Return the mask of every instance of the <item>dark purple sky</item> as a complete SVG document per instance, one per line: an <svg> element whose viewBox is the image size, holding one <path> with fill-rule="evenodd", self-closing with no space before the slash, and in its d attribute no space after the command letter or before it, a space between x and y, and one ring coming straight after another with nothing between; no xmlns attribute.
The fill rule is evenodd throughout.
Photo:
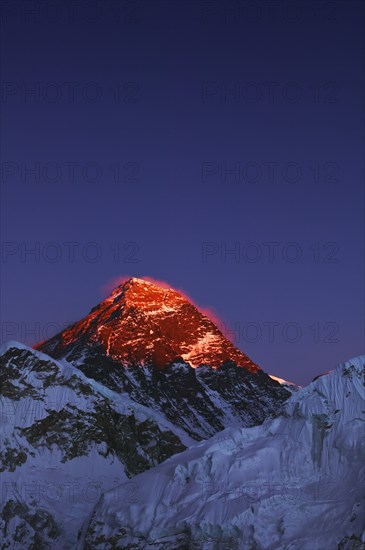
<svg viewBox="0 0 365 550"><path fill-rule="evenodd" d="M267 371L302 384L344 360L363 352L364 311L363 214L364 141L363 2L265 2L175 1L33 2L2 2L2 140L1 157L2 231L2 340L13 339L34 343L86 314L102 298L105 285L119 275L151 276L183 289L198 303L213 308L229 329L237 331L232 341Z"/></svg>

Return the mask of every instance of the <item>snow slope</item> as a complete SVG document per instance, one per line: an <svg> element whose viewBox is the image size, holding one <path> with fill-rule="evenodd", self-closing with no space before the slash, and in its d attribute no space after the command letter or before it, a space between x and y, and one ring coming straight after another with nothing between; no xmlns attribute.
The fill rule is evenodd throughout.
<svg viewBox="0 0 365 550"><path fill-rule="evenodd" d="M282 416L251 428L228 428L206 441L199 443L150 470L134 477L134 503L126 502L123 497L128 486L121 484L116 498L115 491L106 492L100 499L84 528L77 547L81 549L140 548L146 550L200 549L275 550L363 550L365 541L364 522L364 455L365 448L364 355L341 364L333 371L316 379L308 386L294 393L286 403Z"/></svg>
<svg viewBox="0 0 365 550"><path fill-rule="evenodd" d="M103 491L115 487L135 474L153 466L175 453L184 449L194 441L158 414L132 401L127 394L118 394L90 379L65 361L58 362L19 343L9 342L0 349L0 382L1 388L0 411L1 427L0 436L1 518L0 523L1 547L22 550L26 548L70 548L84 519Z"/></svg>
<svg viewBox="0 0 365 550"><path fill-rule="evenodd" d="M292 393L297 391L302 387L294 383L273 375L269 374L270 378L276 381L280 384L286 389Z"/></svg>
<svg viewBox="0 0 365 550"><path fill-rule="evenodd" d="M0 500L0 531L3 547L19 550L34 547L64 550L71 548L83 523L102 493L112 489L119 498L119 486L123 481L123 500L133 503L135 486L130 479L194 444L196 440L216 433L228 425L250 425L262 422L269 415L276 414L288 393L261 371L255 374L234 365L213 369L205 365L195 369L185 363L176 363L161 371L144 365L127 368L113 364L121 382L118 392L87 376L64 359L57 360L16 342L9 342L0 349L0 413L1 417L0 452L1 495ZM108 371L109 363L101 363L100 368Z"/></svg>

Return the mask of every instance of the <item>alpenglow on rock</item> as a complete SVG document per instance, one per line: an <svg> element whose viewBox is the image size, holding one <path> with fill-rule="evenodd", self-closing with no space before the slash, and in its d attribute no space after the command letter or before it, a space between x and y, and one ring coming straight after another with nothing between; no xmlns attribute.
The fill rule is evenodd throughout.
<svg viewBox="0 0 365 550"><path fill-rule="evenodd" d="M90 311L87 316L49 340L38 345L37 349L56 357L78 358L88 348L101 347L107 356L126 366L152 364L158 368L163 368L178 359L188 362L193 368L203 364L216 368L226 361L232 361L254 373L260 368L228 340L224 336L211 320L203 314L181 294L172 288L163 288L142 279L131 278L117 288L104 300Z"/></svg>
<svg viewBox="0 0 365 550"><path fill-rule="evenodd" d="M90 378L117 392L126 393L136 402L158 412L193 439L199 440L209 437L228 426L239 425L250 426L262 423L267 417L277 414L281 405L290 395L289 391L265 373L250 359L230 342L213 323L180 293L170 288L163 288L141 279L131 278L113 291L108 298L92 309L88 315L49 340L38 345L38 349L57 359L66 359Z"/></svg>

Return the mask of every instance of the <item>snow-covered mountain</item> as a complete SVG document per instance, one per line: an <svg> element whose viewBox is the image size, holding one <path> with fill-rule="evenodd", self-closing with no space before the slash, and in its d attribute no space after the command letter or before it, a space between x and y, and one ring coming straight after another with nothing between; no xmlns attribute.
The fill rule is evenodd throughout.
<svg viewBox="0 0 365 550"><path fill-rule="evenodd" d="M290 392L292 393L298 391L301 387L301 386L294 384L294 383L281 378L273 375L269 375L270 377L271 378L279 383L286 389Z"/></svg>
<svg viewBox="0 0 365 550"><path fill-rule="evenodd" d="M132 548L171 550L180 549L295 550L361 550L365 545L364 504L365 424L364 355L340 365L333 371L318 378L308 386L294 393L286 404L282 415L253 428L228 428L210 439L195 445L147 472L134 477L134 503L122 500L126 485L102 495L83 529L78 549Z"/></svg>
<svg viewBox="0 0 365 550"><path fill-rule="evenodd" d="M188 447L194 441L159 414L136 403L126 394L118 394L88 378L80 371L64 361L58 362L43 354L14 342L10 342L0 349L1 415L0 452L1 500L1 548L70 548L86 515L102 491L113 487Z"/></svg>
<svg viewBox="0 0 365 550"><path fill-rule="evenodd" d="M362 549L361 505L364 400L361 372L365 358L354 359L302 389L266 373L230 343L211 321L178 292L133 277L115 289L109 297L90 311L89 315L34 350L13 341L0 348L0 444L1 505L0 520L1 548L20 550L24 548L62 550L86 549L123 548L177 550L187 549L292 550Z"/></svg>
<svg viewBox="0 0 365 550"><path fill-rule="evenodd" d="M122 482L129 483L129 493L123 488L123 498L129 501L134 498L134 486L131 478L228 426L255 425L278 413L290 393L267 375L224 337L213 323L177 292L132 278L119 287L85 318L54 338L37 347L50 355L14 342L7 343L0 351L1 413L1 447L0 454L2 547L15 549L34 548L70 549L84 521L102 492L119 487ZM200 344L205 338L207 346Z"/></svg>
<svg viewBox="0 0 365 550"><path fill-rule="evenodd" d="M141 279L131 278L113 291L109 297L92 309L87 316L51 339L38 345L38 349L57 359L66 359L90 378L117 392L127 393L134 401L159 413L196 440L209 437L228 426L237 425L251 426L262 422L269 416L277 414L281 403L291 395L288 389L275 381L225 338L215 325L182 295L173 289L163 288Z"/></svg>

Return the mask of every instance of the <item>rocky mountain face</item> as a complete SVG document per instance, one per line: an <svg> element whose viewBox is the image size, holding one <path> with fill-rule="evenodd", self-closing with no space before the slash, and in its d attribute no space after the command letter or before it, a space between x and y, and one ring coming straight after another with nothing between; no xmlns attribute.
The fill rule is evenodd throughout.
<svg viewBox="0 0 365 550"><path fill-rule="evenodd" d="M115 289L108 298L92 309L86 317L49 340L38 345L38 349L57 359L65 359L91 378L116 392L127 394L137 403L156 411L196 440L208 437L227 426L236 424L248 426L260 423L269 416L277 414L282 402L289 397L290 392L267 375L244 354L225 338L215 325L184 297L175 290L163 288L139 279L132 278Z"/></svg>
<svg viewBox="0 0 365 550"><path fill-rule="evenodd" d="M65 357L69 360L75 361L91 350L98 350L121 365L127 366L153 365L158 369L162 369L173 362L179 361L188 362L193 368L203 364L216 368L227 361L231 361L253 373L258 371L259 367L225 338L216 326L191 303L177 291L171 288L163 288L142 279L131 278L114 290L111 295L91 310L87 316L49 340L35 347L40 350L56 358Z"/></svg>
<svg viewBox="0 0 365 550"><path fill-rule="evenodd" d="M71 548L85 515L101 492L154 466L169 457L186 449L192 441L157 413L137 404L126 394L118 394L87 378L79 370L64 362L60 363L43 354L16 343L8 343L0 352L1 412L0 453L1 498L0 530L1 548Z"/></svg>

